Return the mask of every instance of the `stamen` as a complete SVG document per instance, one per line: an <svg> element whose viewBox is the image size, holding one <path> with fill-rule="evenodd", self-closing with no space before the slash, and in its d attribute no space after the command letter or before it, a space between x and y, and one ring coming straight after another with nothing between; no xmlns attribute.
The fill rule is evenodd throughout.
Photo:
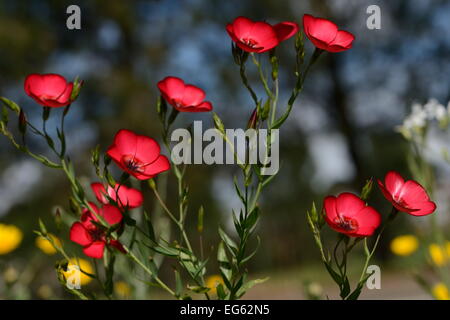
<svg viewBox="0 0 450 320"><path fill-rule="evenodd" d="M346 231L356 231L358 228L358 222L354 219L343 216L338 216L340 217L335 218L334 223L340 228Z"/></svg>
<svg viewBox="0 0 450 320"><path fill-rule="evenodd" d="M256 47L257 43L255 40L248 38L244 38L240 40L242 41L241 42L246 45L252 48Z"/></svg>

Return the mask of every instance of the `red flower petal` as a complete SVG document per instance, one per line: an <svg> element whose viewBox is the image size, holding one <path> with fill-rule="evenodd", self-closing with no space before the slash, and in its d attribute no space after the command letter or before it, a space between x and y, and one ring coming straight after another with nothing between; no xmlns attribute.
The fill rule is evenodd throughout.
<svg viewBox="0 0 450 320"><path fill-rule="evenodd" d="M393 198L397 198L404 184L404 180L398 172L392 171L390 171L386 174L385 179L385 187L390 194L391 194Z"/></svg>
<svg viewBox="0 0 450 320"><path fill-rule="evenodd" d="M428 202L424 202L416 204L415 207L416 210L409 212L408 213L414 216L422 216L427 215L433 213L436 209L436 205L435 203L431 201L426 201Z"/></svg>
<svg viewBox="0 0 450 320"><path fill-rule="evenodd" d="M338 215L344 215L347 217L352 218L358 215L358 214L365 206L365 202L355 195L351 193L342 193L337 197L336 204L336 210Z"/></svg>
<svg viewBox="0 0 450 320"><path fill-rule="evenodd" d="M129 130L124 129L120 129L116 134L114 138L114 145L117 149L118 153L119 151L121 155L135 155L136 151L137 139L137 135L133 132Z"/></svg>
<svg viewBox="0 0 450 320"><path fill-rule="evenodd" d="M166 156L162 155L160 155L157 159L156 161L145 167L144 174L145 176L149 176L151 177L155 175L170 169L170 164Z"/></svg>
<svg viewBox="0 0 450 320"><path fill-rule="evenodd" d="M108 204L109 202L105 195L107 194L107 193L103 184L101 183L92 183L91 186L91 188L94 193L96 198L99 202L104 204Z"/></svg>
<svg viewBox="0 0 450 320"><path fill-rule="evenodd" d="M334 23L326 19L320 18L316 18L310 15L305 14L303 18L304 30L308 37L312 37L321 41L325 43L329 44L337 37L338 27Z"/></svg>
<svg viewBox="0 0 450 320"><path fill-rule="evenodd" d="M326 19L314 17L305 13L303 20L304 32L310 40L317 48L331 52L341 52L350 49L355 38L350 32L339 30L336 24Z"/></svg>
<svg viewBox="0 0 450 320"><path fill-rule="evenodd" d="M117 201L120 206L132 208L136 208L142 205L143 201L143 197L142 192L138 190L133 188L129 188L123 185L117 184L114 188L108 187L108 194L113 200Z"/></svg>
<svg viewBox="0 0 450 320"><path fill-rule="evenodd" d="M277 35L279 42L283 41L288 39L294 35L298 32L299 28L298 24L293 22L282 22L273 26L274 29Z"/></svg>
<svg viewBox="0 0 450 320"><path fill-rule="evenodd" d="M418 183L416 181L410 180L405 182L405 183L399 192L399 197L409 205L411 205L411 207L414 207L414 204L417 203L425 202L429 201L429 197L426 192L424 188Z"/></svg>
<svg viewBox="0 0 450 320"><path fill-rule="evenodd" d="M324 207L326 215L326 216L330 221L330 222L334 220L337 216L336 205L336 197L332 196L327 196L324 200Z"/></svg>
<svg viewBox="0 0 450 320"><path fill-rule="evenodd" d="M173 99L181 100L183 97L185 86L185 84L183 80L179 78L175 77L169 76L160 81L159 81L157 85L161 93L164 97L165 99L170 101L171 104Z"/></svg>
<svg viewBox="0 0 450 320"><path fill-rule="evenodd" d="M233 21L231 25L232 27L232 32L237 39L247 38L253 27L255 23L251 20L245 17L241 16L239 17L238 17Z"/></svg>
<svg viewBox="0 0 450 320"><path fill-rule="evenodd" d="M105 242L101 241L96 241L91 244L85 247L84 247L83 251L86 256L97 259L101 259L103 256L105 244Z"/></svg>
<svg viewBox="0 0 450 320"><path fill-rule="evenodd" d="M71 226L70 233L70 240L74 242L83 246L84 246L88 245L92 243L92 239L90 235L84 226L80 222L76 222Z"/></svg>
<svg viewBox="0 0 450 320"><path fill-rule="evenodd" d="M122 214L118 208L113 205L109 204L107 204L103 206L104 207L100 210L100 214L104 219L105 221L111 225L113 225L117 224L121 222L123 218Z"/></svg>
<svg viewBox="0 0 450 320"><path fill-rule="evenodd" d="M381 222L381 216L373 207L367 206L361 210L358 214L357 220L358 222L358 229L354 235L361 236L371 236L374 232L379 226Z"/></svg>
<svg viewBox="0 0 450 320"><path fill-rule="evenodd" d="M191 85L186 85L184 89L184 91L182 99L182 103L187 106L195 106L201 103L205 98L205 92L201 89L195 86Z"/></svg>
<svg viewBox="0 0 450 320"><path fill-rule="evenodd" d="M337 33L336 38L333 40L332 45L335 46L339 46L343 48L344 50L349 49L350 49L355 38L355 36L351 33L346 31L340 30Z"/></svg>
<svg viewBox="0 0 450 320"><path fill-rule="evenodd" d="M137 159L145 164L151 163L155 161L158 157L160 153L160 147L158 143L153 139L149 137L142 135L136 135L137 139L136 138L135 154L134 154Z"/></svg>
<svg viewBox="0 0 450 320"><path fill-rule="evenodd" d="M73 87L73 83L67 83L66 79L60 75L56 74L30 74L25 78L24 88L25 92L38 103L44 106L53 107L59 107L67 105L71 102L70 98Z"/></svg>

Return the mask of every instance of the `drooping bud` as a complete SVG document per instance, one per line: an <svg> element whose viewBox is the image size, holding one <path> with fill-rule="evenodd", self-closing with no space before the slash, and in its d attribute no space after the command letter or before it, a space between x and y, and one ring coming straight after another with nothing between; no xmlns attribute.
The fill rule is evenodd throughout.
<svg viewBox="0 0 450 320"><path fill-rule="evenodd" d="M24 109L20 109L18 125L20 133L23 135L26 133L27 125L27 121L26 116L23 110Z"/></svg>
<svg viewBox="0 0 450 320"><path fill-rule="evenodd" d="M247 129L256 129L258 121L258 115L257 108L255 108L252 113L248 121L247 125Z"/></svg>

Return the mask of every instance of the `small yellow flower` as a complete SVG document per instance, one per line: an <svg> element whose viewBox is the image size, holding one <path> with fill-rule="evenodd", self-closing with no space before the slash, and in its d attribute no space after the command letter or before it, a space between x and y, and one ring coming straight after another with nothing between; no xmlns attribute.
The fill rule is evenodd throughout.
<svg viewBox="0 0 450 320"><path fill-rule="evenodd" d="M38 236L35 241L35 245L42 251L46 254L49 255L54 255L57 251L53 246L50 241L45 238L41 236ZM53 241L56 246L60 248L62 247L62 244L60 239L52 234L48 234L48 235Z"/></svg>
<svg viewBox="0 0 450 320"><path fill-rule="evenodd" d="M48 299L52 297L53 295L53 291L51 287L45 284L39 287L37 291L37 295L42 299Z"/></svg>
<svg viewBox="0 0 450 320"><path fill-rule="evenodd" d="M217 294L217 286L221 284L224 284L222 277L219 275L210 275L206 280L206 287L210 288L210 289L209 293L213 294Z"/></svg>
<svg viewBox="0 0 450 320"><path fill-rule="evenodd" d="M114 290L117 296L118 296L123 299L128 299L131 295L131 288L126 282L122 281L119 281L114 284Z"/></svg>
<svg viewBox="0 0 450 320"><path fill-rule="evenodd" d="M23 238L23 234L20 229L13 225L0 224L0 255L8 254L17 248L20 244Z"/></svg>
<svg viewBox="0 0 450 320"><path fill-rule="evenodd" d="M67 271L61 271L61 272L67 280L68 279L74 276L79 272L80 282L79 284L82 286L87 284L91 282L92 278L84 273L83 272L89 273L90 274L94 274L94 271L92 266L90 262L86 260L78 258L73 258L68 261Z"/></svg>
<svg viewBox="0 0 450 320"><path fill-rule="evenodd" d="M432 260L434 264L438 266L442 266L446 264L450 258L450 243L448 240L444 248L436 243L430 244L429 249L429 253Z"/></svg>
<svg viewBox="0 0 450 320"><path fill-rule="evenodd" d="M434 296L437 300L450 300L450 296L449 291L445 284L441 283L439 283L433 287L432 292Z"/></svg>
<svg viewBox="0 0 450 320"><path fill-rule="evenodd" d="M408 256L415 252L417 249L419 245L419 241L418 241L417 237L416 237L412 235L400 235L402 236L398 236L391 241L390 246L391 251L396 255L401 256Z"/></svg>

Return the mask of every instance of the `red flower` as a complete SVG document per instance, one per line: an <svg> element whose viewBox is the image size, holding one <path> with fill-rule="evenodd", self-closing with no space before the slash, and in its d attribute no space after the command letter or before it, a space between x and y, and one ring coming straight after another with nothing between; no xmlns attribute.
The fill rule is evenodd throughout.
<svg viewBox="0 0 450 320"><path fill-rule="evenodd" d="M337 197L329 196L324 199L325 219L329 226L334 230L352 237L360 237L371 236L381 223L381 215L373 208L366 205L364 201L355 195L350 193L342 193Z"/></svg>
<svg viewBox="0 0 450 320"><path fill-rule="evenodd" d="M165 156L160 154L160 147L156 141L146 136L136 134L133 132L128 130L122 129L115 135L113 144L108 148L107 153L121 169L140 180L147 180L164 171L170 169L170 165L168 160Z"/></svg>
<svg viewBox="0 0 450 320"><path fill-rule="evenodd" d="M238 17L232 23L227 24L226 29L229 35L236 44L244 51L260 53L268 51L274 48L281 42L288 39L298 32L299 28L297 24L293 22L282 22L272 26L266 22L258 21L253 21L245 17Z"/></svg>
<svg viewBox="0 0 450 320"><path fill-rule="evenodd" d="M31 74L26 77L24 85L25 92L39 104L48 107L60 107L65 106L71 103L71 96L73 88L73 83L68 83L65 78L57 74Z"/></svg>
<svg viewBox="0 0 450 320"><path fill-rule="evenodd" d="M109 245L123 252L125 251L119 241L106 238L105 230L96 225L91 221L98 221L97 217L85 208L80 222L75 222L70 229L70 240L83 246L83 250L84 254L92 258L101 259L103 256L105 246ZM90 203L91 208L95 211L97 215L102 217L110 226L121 223L123 217L119 209L112 205L108 204L99 209L95 204Z"/></svg>
<svg viewBox="0 0 450 320"><path fill-rule="evenodd" d="M378 179L378 184L383 194L387 200L391 202L394 207L400 211L408 213L415 216L421 216L430 214L434 212L436 208L436 204L432 201L430 199L426 191L420 184L413 180L404 181L400 174L394 171L389 171L385 177L385 185Z"/></svg>
<svg viewBox="0 0 450 320"><path fill-rule="evenodd" d="M206 112L212 110L212 105L209 101L204 101L205 97L205 92L201 89L193 85L187 84L180 78L169 76L158 82L157 86L165 100L177 110L181 112Z"/></svg>
<svg viewBox="0 0 450 320"><path fill-rule="evenodd" d="M303 27L305 33L310 40L317 48L331 52L341 52L350 49L355 38L354 35L349 32L341 30L332 22L326 19L314 17L306 13L303 18Z"/></svg>
<svg viewBox="0 0 450 320"><path fill-rule="evenodd" d="M143 196L140 190L132 188L128 188L127 186L123 185L117 183L114 188L108 186L106 192L104 185L101 183L92 183L91 187L98 201L104 204L110 204L107 196L117 203L119 207L123 208L124 207L131 208L129 209L140 207L143 203Z"/></svg>

